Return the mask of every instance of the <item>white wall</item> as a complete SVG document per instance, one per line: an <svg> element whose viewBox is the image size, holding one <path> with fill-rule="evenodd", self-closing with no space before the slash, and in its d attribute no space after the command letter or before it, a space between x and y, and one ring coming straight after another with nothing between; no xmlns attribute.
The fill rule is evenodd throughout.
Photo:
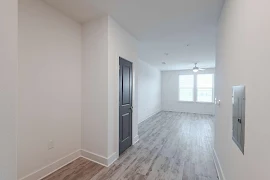
<svg viewBox="0 0 270 180"><path fill-rule="evenodd" d="M161 71L145 62L140 60L138 60L138 121L139 123L145 120L149 117L161 111Z"/></svg>
<svg viewBox="0 0 270 180"><path fill-rule="evenodd" d="M162 110L166 111L185 112L195 113L204 114L214 114L214 104L212 103L207 103L187 102L181 102L178 100L179 94L179 75L184 74L195 74L190 70L182 70L180 71L162 71ZM206 73L204 74L211 73L215 73L214 69L207 69L204 71L199 73Z"/></svg>
<svg viewBox="0 0 270 180"><path fill-rule="evenodd" d="M269 114L270 84L268 79L269 75L268 67L270 66L270 53L269 49L270 35L270 20L269 22L270 13L269 8L270 4L270 0L227 0L224 7L222 15L220 19L218 36L216 70L216 97L221 100L221 105L216 107L215 144L215 149L225 176L226 180L239 180L270 179L269 166L270 158L269 151L270 147ZM232 139L232 104L231 100L232 92L232 85L246 85L246 118L245 155L243 155L235 144Z"/></svg>
<svg viewBox="0 0 270 180"><path fill-rule="evenodd" d="M131 35L120 26L115 20L110 17L108 17L109 52L108 77L109 82L108 101L109 105L108 120L109 120L108 127L108 155L111 156L115 153L117 157L119 153L119 56L133 63L133 108L134 106L132 121L132 131L133 143L138 137L138 90L137 86L138 82L137 73L138 46L138 41Z"/></svg>
<svg viewBox="0 0 270 180"><path fill-rule="evenodd" d="M18 176L21 178L46 166L80 149L81 145L81 25L71 20L39 0L23 0L19 2L19 113L18 136ZM48 151L48 144L50 140L54 140L54 148Z"/></svg>
<svg viewBox="0 0 270 180"><path fill-rule="evenodd" d="M119 149L119 82L119 56L133 62L134 83L133 90L133 104L134 108L133 119L133 137L138 136L137 117L137 80L136 75L137 47L137 40L120 27L111 17L103 17L91 21L83 25L83 67L82 80L83 78L82 89L83 104L82 123L83 127L82 132L82 147L84 151L87 151L88 157L99 161L104 160L105 165L109 163L117 158Z"/></svg>
<svg viewBox="0 0 270 180"><path fill-rule="evenodd" d="M96 19L84 24L82 36L83 40L83 51L82 74L82 149L86 150L90 152L104 157L108 157L107 151L108 147L108 134L107 130L108 126L108 18L103 16L102 18Z"/></svg>
<svg viewBox="0 0 270 180"><path fill-rule="evenodd" d="M0 153L0 179L7 180L16 180L16 139L17 117L17 87L18 65L17 41L18 35L18 4L17 0L0 0L0 22L1 26L0 31L0 140L1 144Z"/></svg>

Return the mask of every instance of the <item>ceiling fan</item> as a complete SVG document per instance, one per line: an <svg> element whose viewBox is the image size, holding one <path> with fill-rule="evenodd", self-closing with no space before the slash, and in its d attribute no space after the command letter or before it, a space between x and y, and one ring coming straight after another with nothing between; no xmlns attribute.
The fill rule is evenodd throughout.
<svg viewBox="0 0 270 180"><path fill-rule="evenodd" d="M197 68L197 63L193 63L196 65L193 67L193 72L195 73L199 71L203 71L206 70L198 67Z"/></svg>

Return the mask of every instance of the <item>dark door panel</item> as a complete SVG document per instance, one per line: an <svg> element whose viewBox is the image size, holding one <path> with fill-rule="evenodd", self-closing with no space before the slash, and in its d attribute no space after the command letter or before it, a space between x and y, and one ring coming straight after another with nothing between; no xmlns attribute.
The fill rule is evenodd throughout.
<svg viewBox="0 0 270 180"><path fill-rule="evenodd" d="M123 87L122 101L122 105L129 105L131 104L130 91L131 86L130 88L131 79L130 74L131 70L129 66L122 66L122 71L123 75L122 79Z"/></svg>
<svg viewBox="0 0 270 180"><path fill-rule="evenodd" d="M132 63L122 58L119 58L119 110L119 154L123 153L124 151L132 145L132 85L133 81L132 74Z"/></svg>

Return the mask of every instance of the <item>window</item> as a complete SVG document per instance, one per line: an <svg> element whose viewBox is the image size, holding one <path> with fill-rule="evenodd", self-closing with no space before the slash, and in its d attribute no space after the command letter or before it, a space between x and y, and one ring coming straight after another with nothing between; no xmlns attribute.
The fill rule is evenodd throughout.
<svg viewBox="0 0 270 180"><path fill-rule="evenodd" d="M179 101L194 101L194 75L179 75Z"/></svg>
<svg viewBox="0 0 270 180"><path fill-rule="evenodd" d="M214 86L213 79L213 74L198 74L197 77L197 102L213 102L213 90Z"/></svg>
<svg viewBox="0 0 270 180"><path fill-rule="evenodd" d="M212 74L198 74L196 75L179 75L179 101L184 101L193 102L195 98L197 102L208 102L212 103L214 98L214 75Z"/></svg>

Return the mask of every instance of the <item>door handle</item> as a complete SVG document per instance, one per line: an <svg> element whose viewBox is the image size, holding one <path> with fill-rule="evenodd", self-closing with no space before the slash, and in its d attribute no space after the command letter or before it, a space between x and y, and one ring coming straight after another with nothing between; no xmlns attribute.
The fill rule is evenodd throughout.
<svg viewBox="0 0 270 180"><path fill-rule="evenodd" d="M130 109L133 113L133 106L131 106Z"/></svg>
<svg viewBox="0 0 270 180"><path fill-rule="evenodd" d="M238 119L238 121L241 125L241 119Z"/></svg>

